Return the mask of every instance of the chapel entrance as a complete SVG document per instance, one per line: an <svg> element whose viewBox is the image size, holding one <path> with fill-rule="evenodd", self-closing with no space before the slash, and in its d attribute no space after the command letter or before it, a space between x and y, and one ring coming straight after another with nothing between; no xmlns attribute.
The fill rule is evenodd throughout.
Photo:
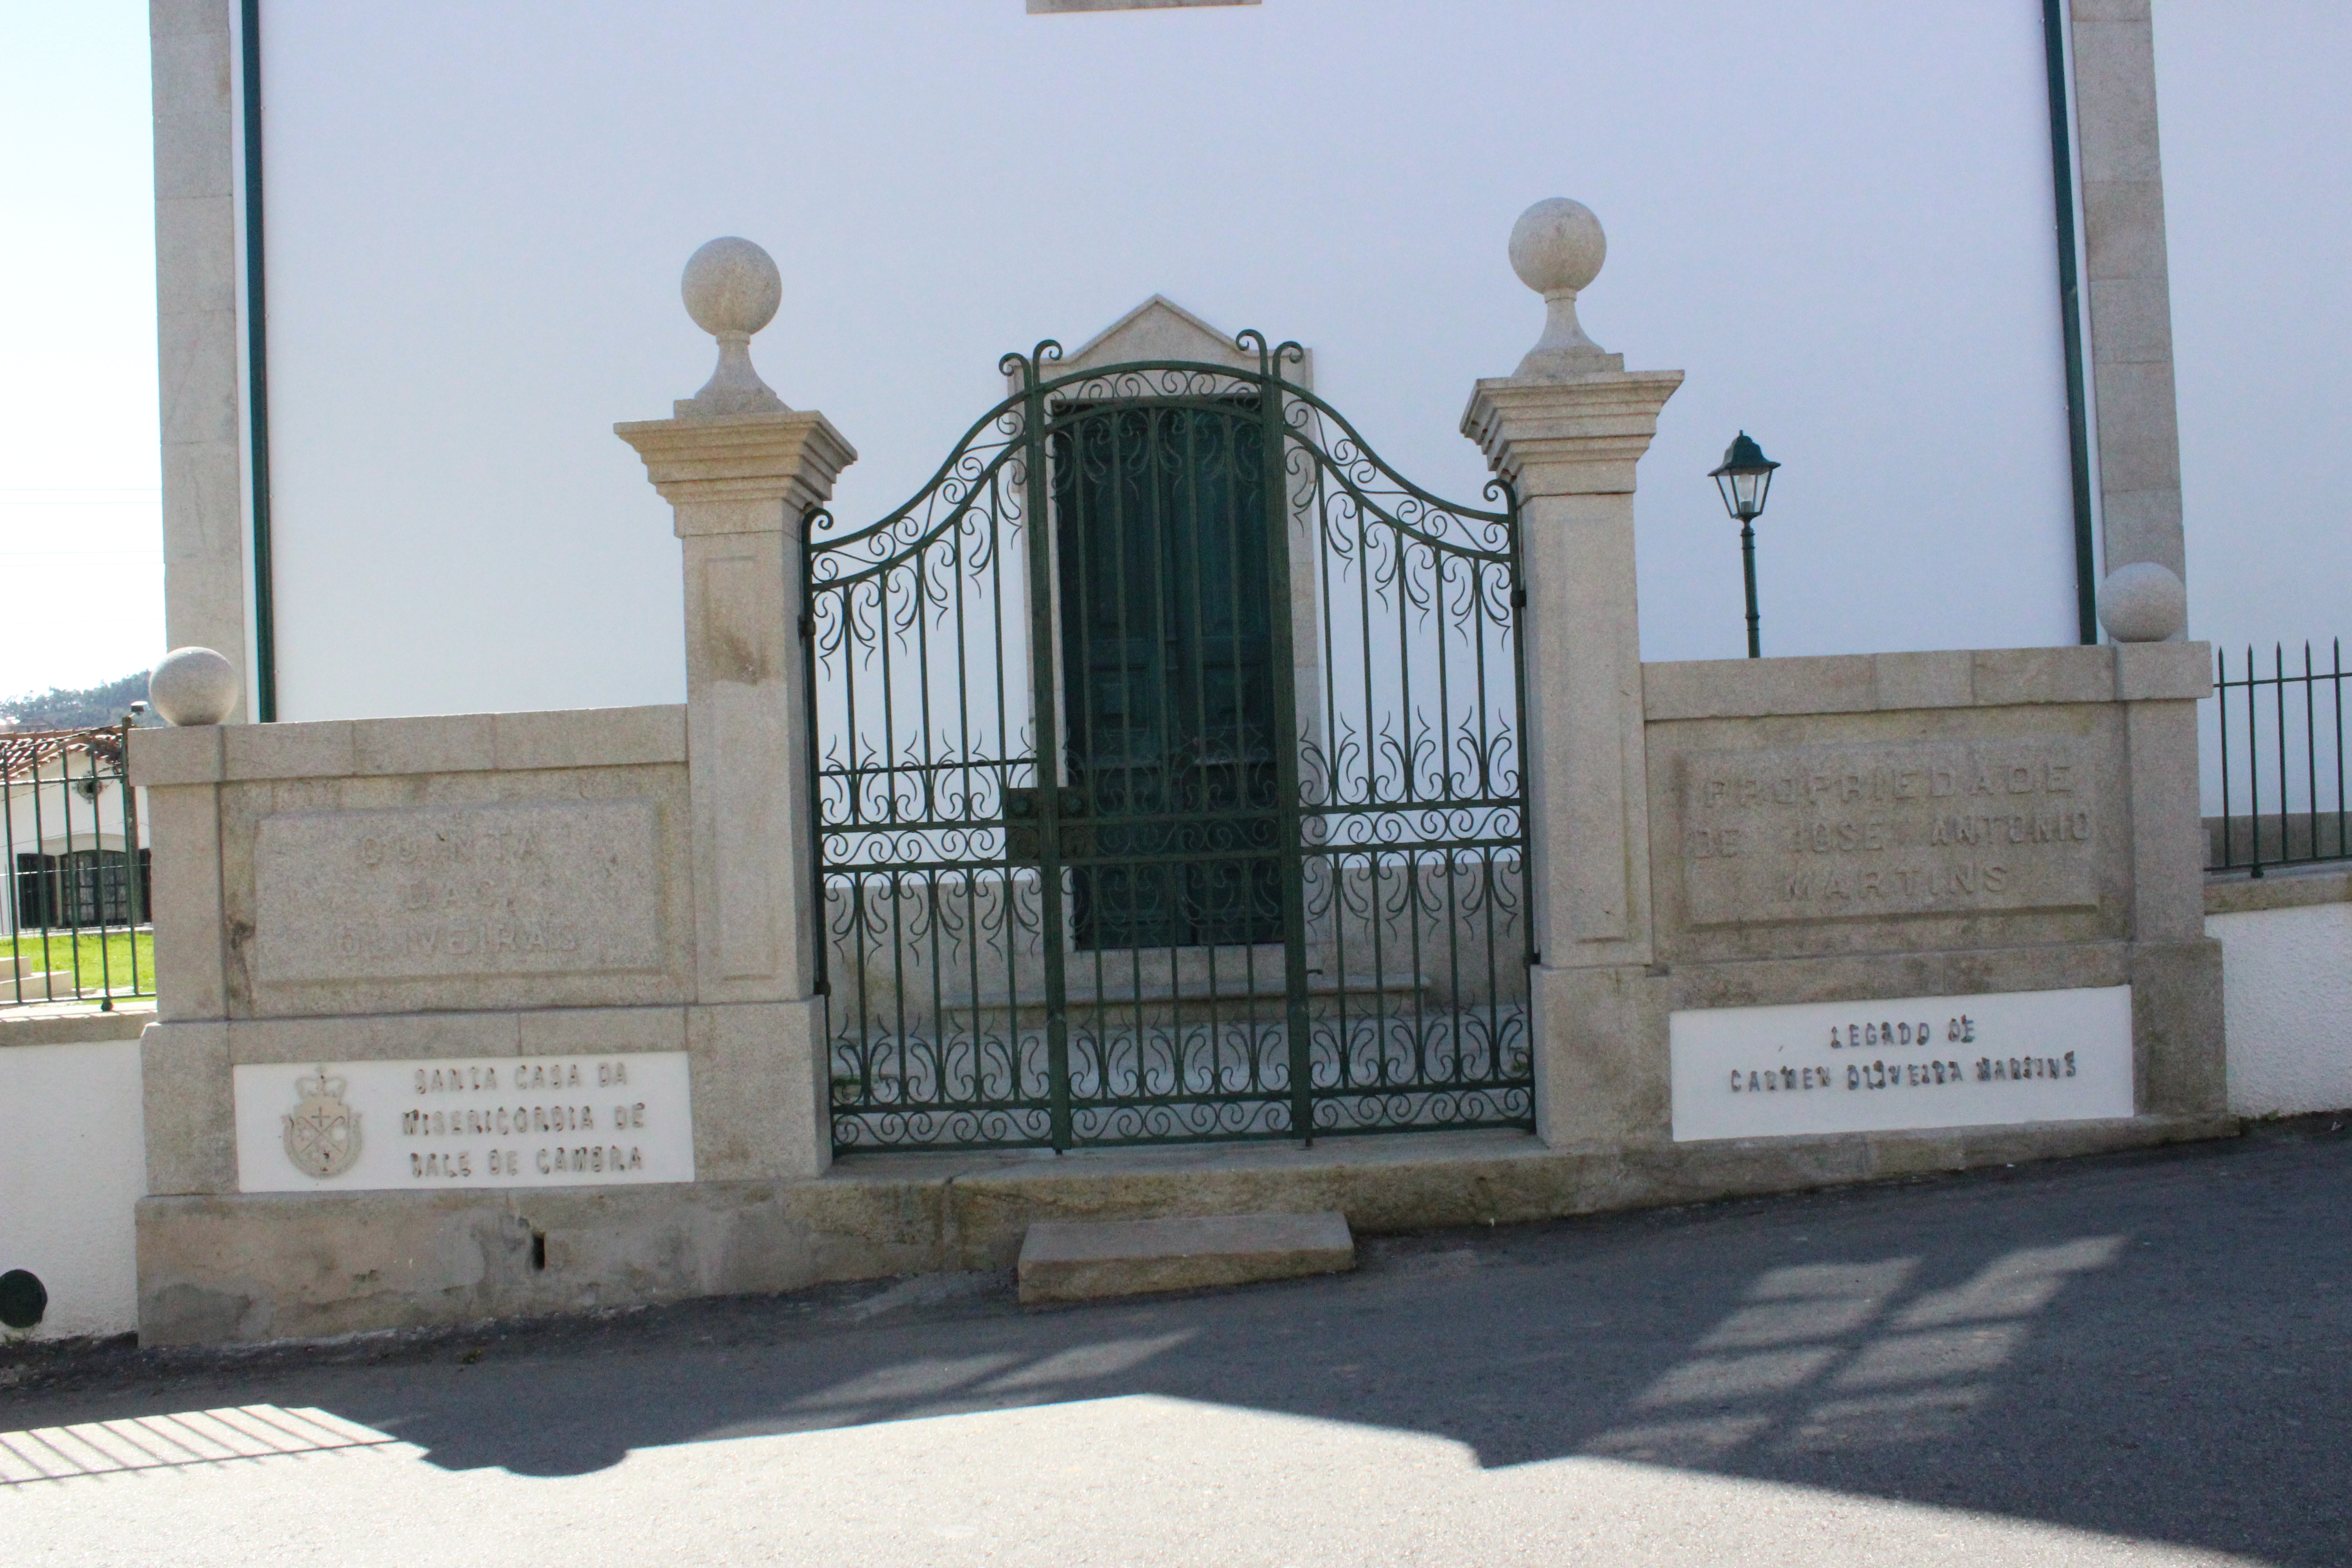
<svg viewBox="0 0 2352 1568"><path fill-rule="evenodd" d="M1128 358L1063 370L1055 344L1003 361L1013 394L984 415L912 500L865 529L811 513L804 552L814 805L834 1142L838 1152L1296 1138L1441 1126L1532 1126L1516 514L1447 504L1395 474L1288 369L1304 351L1203 336L1198 358Z"/></svg>

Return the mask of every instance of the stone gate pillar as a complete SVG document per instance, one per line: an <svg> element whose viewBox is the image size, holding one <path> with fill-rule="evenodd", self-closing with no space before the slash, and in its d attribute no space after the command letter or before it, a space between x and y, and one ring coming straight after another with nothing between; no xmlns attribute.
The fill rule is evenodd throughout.
<svg viewBox="0 0 2352 1568"><path fill-rule="evenodd" d="M1634 983L1654 961L1642 675L1636 612L1633 501L1636 465L1655 434L1658 412L1684 379L1680 371L1629 373L1580 330L1575 299L1601 270L1606 242L1598 219L1580 203L1554 198L1529 207L1512 230L1509 257L1519 278L1547 300L1545 332L1511 376L1478 381L1461 425L1519 498L1526 598L1520 626L1527 666L1524 754L1528 784L1528 885L1536 957L1530 987L1539 1135L1556 1146L1620 1139L1634 1122L1630 1072Z"/></svg>
<svg viewBox="0 0 2352 1568"><path fill-rule="evenodd" d="M685 271L688 311L719 341L719 368L697 397L677 401L674 419L619 424L615 432L641 454L656 489L672 504L684 557L688 766L693 816L697 1027L705 1031L716 1055L740 1065L737 1091L766 1098L779 1141L772 1149L743 1152L746 1174L814 1174L829 1163L822 998L814 994L822 910L815 890L805 658L801 642L803 514L830 499L835 479L856 453L821 413L791 411L751 369L747 342L774 316L782 281L769 255L747 240L721 238L700 248Z"/></svg>

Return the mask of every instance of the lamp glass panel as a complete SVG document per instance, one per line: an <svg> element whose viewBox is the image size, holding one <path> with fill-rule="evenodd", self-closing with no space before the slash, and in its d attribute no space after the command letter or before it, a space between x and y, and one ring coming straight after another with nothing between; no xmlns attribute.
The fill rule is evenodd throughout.
<svg viewBox="0 0 2352 1568"><path fill-rule="evenodd" d="M1717 476L1727 510L1734 516L1743 520L1751 519L1761 513L1770 477L1770 469L1729 471Z"/></svg>

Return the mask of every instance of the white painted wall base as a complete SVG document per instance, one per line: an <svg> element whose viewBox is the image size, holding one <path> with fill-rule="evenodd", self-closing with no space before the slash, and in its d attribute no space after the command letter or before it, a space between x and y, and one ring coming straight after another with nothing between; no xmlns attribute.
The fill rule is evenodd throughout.
<svg viewBox="0 0 2352 1568"><path fill-rule="evenodd" d="M2242 1115L2294 1114L2352 1108L2352 903L2333 902L2208 915L2207 933L2222 943L2230 1110Z"/></svg>
<svg viewBox="0 0 2352 1568"><path fill-rule="evenodd" d="M133 1208L146 1189L140 1042L133 1038L0 1047L0 1269L26 1268L42 1279L49 1297L46 1318L29 1333L39 1338L128 1332L137 1327ZM9 1339L23 1337L19 1331L0 1330Z"/></svg>

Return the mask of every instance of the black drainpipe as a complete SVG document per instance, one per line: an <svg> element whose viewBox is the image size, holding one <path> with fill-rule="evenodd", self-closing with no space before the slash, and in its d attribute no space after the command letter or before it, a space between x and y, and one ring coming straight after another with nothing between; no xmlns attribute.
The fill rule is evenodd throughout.
<svg viewBox="0 0 2352 1568"><path fill-rule="evenodd" d="M2082 644L2095 644L2099 637L2095 601L2096 579L2087 403L2078 267L2071 107L2065 46L2066 0L2042 0L2055 208L2058 273L2067 396L2079 637Z"/></svg>
<svg viewBox="0 0 2352 1568"><path fill-rule="evenodd" d="M270 523L270 500L263 225L262 95L260 76L259 0L241 0L241 80L246 242L246 297L250 479L252 500L251 537L254 590L257 711L259 721L271 723L277 717L274 636L274 603Z"/></svg>

